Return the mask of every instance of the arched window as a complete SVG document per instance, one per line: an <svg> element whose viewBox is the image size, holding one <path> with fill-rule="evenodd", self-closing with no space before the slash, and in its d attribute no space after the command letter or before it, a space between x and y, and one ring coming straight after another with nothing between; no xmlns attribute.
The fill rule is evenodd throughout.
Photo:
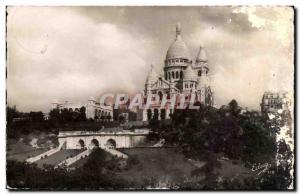
<svg viewBox="0 0 300 195"><path fill-rule="evenodd" d="M198 72L198 76L202 76L202 71L200 69Z"/></svg>
<svg viewBox="0 0 300 195"><path fill-rule="evenodd" d="M161 91L158 92L158 94L161 101L163 96L163 95Z"/></svg>
<svg viewBox="0 0 300 195"><path fill-rule="evenodd" d="M176 71L176 78L179 78L179 73L180 72Z"/></svg>
<svg viewBox="0 0 300 195"><path fill-rule="evenodd" d="M180 71L180 79L184 78L183 77L183 71Z"/></svg>
<svg viewBox="0 0 300 195"><path fill-rule="evenodd" d="M84 148L85 146L85 144L83 140L81 138L78 142L78 144L80 148Z"/></svg>
<svg viewBox="0 0 300 195"><path fill-rule="evenodd" d="M93 139L92 138L91 143L92 148L99 147L99 141L97 139Z"/></svg>
<svg viewBox="0 0 300 195"><path fill-rule="evenodd" d="M175 77L174 72L172 72L172 77L174 80Z"/></svg>
<svg viewBox="0 0 300 195"><path fill-rule="evenodd" d="M147 119L148 121L151 120L152 116L152 111L153 110L149 109L147 111Z"/></svg>
<svg viewBox="0 0 300 195"><path fill-rule="evenodd" d="M168 75L169 81L171 79L171 75L169 71L168 73Z"/></svg>
<svg viewBox="0 0 300 195"><path fill-rule="evenodd" d="M116 141L113 139L109 139L106 143L106 147L110 148L108 149L112 149L116 148Z"/></svg>

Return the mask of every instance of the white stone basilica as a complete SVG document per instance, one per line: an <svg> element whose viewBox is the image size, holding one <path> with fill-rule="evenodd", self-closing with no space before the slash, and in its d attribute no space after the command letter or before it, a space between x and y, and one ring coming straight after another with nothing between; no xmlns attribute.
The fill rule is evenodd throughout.
<svg viewBox="0 0 300 195"><path fill-rule="evenodd" d="M164 76L159 76L152 67L149 74L146 79L144 95L146 96L149 94L158 94L161 98L162 94L168 94L168 96L175 94L182 94L187 96L187 98L194 94L197 102L207 106L213 106L214 104L213 93L209 81L209 71L208 60L204 48L200 46L198 54L194 62L191 57L188 49L181 36L181 29L180 24L177 24L176 29L176 36L174 41L169 48L167 52L164 67ZM169 118L169 114L172 113L172 109L162 109L153 105L151 109L145 110L140 115L143 121L149 120L150 116L158 115L158 119L165 119Z"/></svg>

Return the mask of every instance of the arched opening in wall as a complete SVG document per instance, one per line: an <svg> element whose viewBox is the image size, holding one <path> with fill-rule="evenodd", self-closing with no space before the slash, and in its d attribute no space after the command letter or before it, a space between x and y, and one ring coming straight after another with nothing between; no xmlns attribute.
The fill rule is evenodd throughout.
<svg viewBox="0 0 300 195"><path fill-rule="evenodd" d="M168 73L168 79L170 80L171 79L171 75L169 71Z"/></svg>
<svg viewBox="0 0 300 195"><path fill-rule="evenodd" d="M202 71L200 69L198 72L198 76L202 76Z"/></svg>
<svg viewBox="0 0 300 195"><path fill-rule="evenodd" d="M147 109L147 119L148 121L151 120L152 116L152 110L151 109Z"/></svg>
<svg viewBox="0 0 300 195"><path fill-rule="evenodd" d="M161 111L160 115L162 120L164 120L166 117L166 110L165 109L161 109Z"/></svg>
<svg viewBox="0 0 300 195"><path fill-rule="evenodd" d="M158 92L158 93L160 101L162 100L163 95L161 91Z"/></svg>
<svg viewBox="0 0 300 195"><path fill-rule="evenodd" d="M106 147L110 149L115 149L116 147L116 141L113 139L109 139L106 143Z"/></svg>
<svg viewBox="0 0 300 195"><path fill-rule="evenodd" d="M172 77L174 80L175 76L174 72L172 72L172 73Z"/></svg>
<svg viewBox="0 0 300 195"><path fill-rule="evenodd" d="M93 139L92 138L91 143L92 148L99 147L99 143L97 139Z"/></svg>
<svg viewBox="0 0 300 195"><path fill-rule="evenodd" d="M107 119L110 120L112 119L111 113L109 111L108 114Z"/></svg>
<svg viewBox="0 0 300 195"><path fill-rule="evenodd" d="M176 79L180 78L179 77L179 73L180 72L176 71Z"/></svg>
<svg viewBox="0 0 300 195"><path fill-rule="evenodd" d="M183 77L183 71L180 71L180 79L184 78Z"/></svg>
<svg viewBox="0 0 300 195"><path fill-rule="evenodd" d="M81 138L78 142L79 148L82 149L85 147L85 144L83 140Z"/></svg>
<svg viewBox="0 0 300 195"><path fill-rule="evenodd" d="M154 113L153 118L154 120L158 120L159 114L159 113L158 109L154 109Z"/></svg>

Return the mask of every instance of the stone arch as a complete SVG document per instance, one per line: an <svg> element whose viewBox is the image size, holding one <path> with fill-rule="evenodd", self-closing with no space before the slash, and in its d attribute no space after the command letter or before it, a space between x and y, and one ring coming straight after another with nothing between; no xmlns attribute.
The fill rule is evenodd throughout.
<svg viewBox="0 0 300 195"><path fill-rule="evenodd" d="M147 120L150 121L152 117L152 110L151 109L147 109Z"/></svg>
<svg viewBox="0 0 300 195"><path fill-rule="evenodd" d="M106 147L108 147L110 149L115 149L116 147L116 141L115 140L111 138L112 139L108 139L106 142Z"/></svg>
<svg viewBox="0 0 300 195"><path fill-rule="evenodd" d="M153 118L154 120L158 120L159 115L159 111L156 107L154 110Z"/></svg>
<svg viewBox="0 0 300 195"><path fill-rule="evenodd" d="M94 139L91 140L91 144L92 148L97 147L99 147L99 141L98 140L94 138Z"/></svg>
<svg viewBox="0 0 300 195"><path fill-rule="evenodd" d="M172 72L172 73L172 77L174 80L175 76L174 72Z"/></svg>
<svg viewBox="0 0 300 195"><path fill-rule="evenodd" d="M180 72L176 71L176 79L180 78L179 77L179 73Z"/></svg>
<svg viewBox="0 0 300 195"><path fill-rule="evenodd" d="M198 76L202 76L202 71L200 69L198 72Z"/></svg>
<svg viewBox="0 0 300 195"><path fill-rule="evenodd" d="M166 109L161 109L160 116L160 117L163 121L166 117Z"/></svg>
<svg viewBox="0 0 300 195"><path fill-rule="evenodd" d="M80 148L81 149L85 147L85 143L81 138L78 142L78 144Z"/></svg>
<svg viewBox="0 0 300 195"><path fill-rule="evenodd" d="M162 100L163 96L162 92L160 90L158 93L160 101Z"/></svg>

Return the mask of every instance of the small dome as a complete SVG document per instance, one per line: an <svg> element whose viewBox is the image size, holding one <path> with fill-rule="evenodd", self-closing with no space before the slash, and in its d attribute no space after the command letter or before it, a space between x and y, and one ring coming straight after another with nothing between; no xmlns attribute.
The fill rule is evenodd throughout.
<svg viewBox="0 0 300 195"><path fill-rule="evenodd" d="M181 31L180 24L177 24L176 29L176 38L175 40L169 48L167 52L166 59L166 60L179 58L186 59L190 60L190 54L188 49L186 45L182 39L181 36Z"/></svg>
<svg viewBox="0 0 300 195"><path fill-rule="evenodd" d="M186 81L197 81L197 77L194 72L192 68L190 67L192 66L188 66L183 73L183 80Z"/></svg>
<svg viewBox="0 0 300 195"><path fill-rule="evenodd" d="M153 67L152 65L151 68L151 69L147 77L146 82L147 83L153 83L157 81L158 80L158 76Z"/></svg>
<svg viewBox="0 0 300 195"><path fill-rule="evenodd" d="M204 47L200 46L198 54L196 60L196 62L207 62L208 61L205 50L204 51Z"/></svg>

